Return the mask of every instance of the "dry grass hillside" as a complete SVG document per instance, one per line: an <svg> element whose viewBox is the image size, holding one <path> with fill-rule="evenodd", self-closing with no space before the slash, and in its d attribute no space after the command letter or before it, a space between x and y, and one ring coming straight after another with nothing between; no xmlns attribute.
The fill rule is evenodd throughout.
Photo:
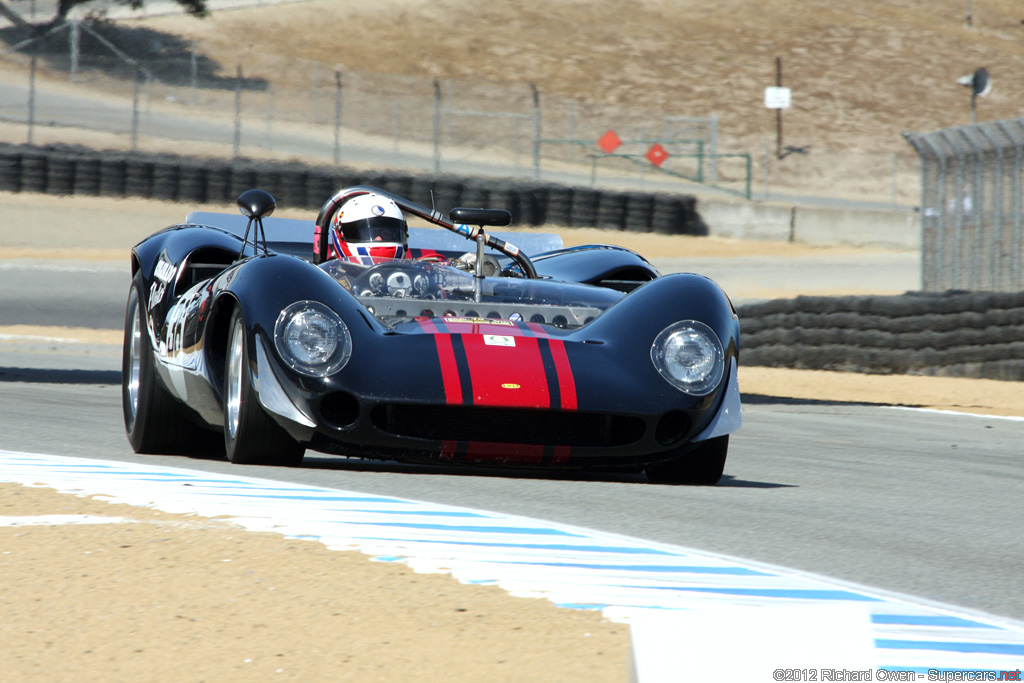
<svg viewBox="0 0 1024 683"><path fill-rule="evenodd" d="M1024 7L1019 0L980 0L973 2L973 26L966 26L966 0L508 0L486 3L463 0L316 0L308 2L215 13L206 20L171 15L143 20L147 27L192 39L230 75L236 64L246 64L247 73L279 74L283 64L317 62L345 72L491 83L520 94L532 80L545 95L570 97L597 106L634 108L656 120L665 116L719 116L719 151L753 155L755 192L769 188L914 204L919 192L917 157L900 135L905 130L926 131L969 123L971 93L955 80L984 65L996 84L990 96L977 102L979 122L1024 115ZM793 107L785 112L783 143L807 151L775 160L776 115L763 107L764 87L775 84L775 57L782 59L783 83L793 91Z"/></svg>
<svg viewBox="0 0 1024 683"><path fill-rule="evenodd" d="M1024 113L1024 7L1019 0L981 0L973 2L973 27L965 26L966 0L512 0L484 3L461 0L382 0L374 3L322 0L312 2L219 13L205 20L180 17L149 18L148 25L198 39L230 69L237 61L258 67L282 58L320 61L345 70L518 84L533 80L543 92L679 115L720 116L724 148L748 149L775 137L775 117L763 107L763 88L775 82L775 57L782 57L785 85L793 89L793 108L785 113L786 142L815 149L906 152L901 130L929 130L968 123L970 92L954 80L984 65L996 83L991 96L979 101L979 120L1017 117Z"/></svg>
<svg viewBox="0 0 1024 683"><path fill-rule="evenodd" d="M970 92L955 80L983 66L993 75L994 90L978 103L978 121L1024 116L1024 4L1019 0L972 0L973 26L966 26L967 0L501 0L493 2L447 0L312 0L213 12L207 19L170 15L116 20L149 46L149 63L164 61L180 83L187 82L191 45L196 45L210 82L232 83L238 66L244 66L246 76L276 91L275 112L292 108L323 122L333 96L311 96L314 72L320 89L337 69L359 87L347 89L346 122L351 134L390 136L391 104L366 100L360 113L360 92L412 86L430 93L433 78L448 81L476 100L454 98L455 103L521 112L529 96L528 83L535 82L546 104L570 97L581 106L576 139L595 139L608 127L630 127L660 135L668 117L719 117L719 152L752 155L755 198L782 191L916 204L919 198L919 163L900 132L937 130L970 122ZM783 83L793 91L793 108L785 110L783 144L803 150L775 160L776 116L763 106L764 88L775 83L775 58L782 59ZM40 139L116 147L127 142L77 131L81 140L53 130L41 130ZM193 153L197 145L149 137L141 142L148 149ZM545 119L545 137L563 137L565 107ZM257 95L249 101L261 123L270 106ZM25 65L9 60L9 78L21 81ZM742 161L722 172L742 184ZM24 131L0 125L0 135L18 141ZM232 111L231 93L222 87L219 95L223 111ZM407 107L420 126L415 107L432 108L432 98ZM231 147L204 148L199 153L224 155ZM157 96L157 105L168 107L178 97ZM68 84L64 73L49 74L55 85ZM253 153L281 155L270 149Z"/></svg>

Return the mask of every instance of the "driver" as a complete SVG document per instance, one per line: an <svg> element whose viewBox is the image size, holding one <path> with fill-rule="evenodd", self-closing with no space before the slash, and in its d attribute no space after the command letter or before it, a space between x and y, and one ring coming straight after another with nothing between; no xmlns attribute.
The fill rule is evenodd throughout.
<svg viewBox="0 0 1024 683"><path fill-rule="evenodd" d="M376 193L369 193L354 197L342 204L332 219L328 252L328 259L340 258L358 264L370 266L407 257L408 227L402 212L394 201Z"/></svg>

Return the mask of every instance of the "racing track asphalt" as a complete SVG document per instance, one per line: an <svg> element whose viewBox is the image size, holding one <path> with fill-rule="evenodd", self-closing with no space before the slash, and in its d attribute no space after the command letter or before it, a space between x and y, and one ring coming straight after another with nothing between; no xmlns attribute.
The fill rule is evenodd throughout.
<svg viewBox="0 0 1024 683"><path fill-rule="evenodd" d="M83 261L16 259L0 261L0 325L62 326L101 329L122 329L124 320L124 302L130 281L130 271L126 249L124 261L87 262Z"/></svg>
<svg viewBox="0 0 1024 683"><path fill-rule="evenodd" d="M223 461L175 456L139 456L131 452L122 430L119 385L90 382L88 374L78 384L49 383L68 379L36 374L36 382L0 382L0 432L4 449L165 465L236 474L510 513L749 558L1022 620L1024 617L1022 481L1018 462L1024 421L748 396L744 427L733 439L725 477L719 487L671 487L646 484L642 476L525 473L505 470L379 464L311 454L300 469L241 467Z"/></svg>

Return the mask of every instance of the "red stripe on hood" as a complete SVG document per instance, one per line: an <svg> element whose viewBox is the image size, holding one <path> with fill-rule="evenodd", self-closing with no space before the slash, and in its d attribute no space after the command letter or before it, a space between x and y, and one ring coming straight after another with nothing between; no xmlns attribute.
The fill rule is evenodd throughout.
<svg viewBox="0 0 1024 683"><path fill-rule="evenodd" d="M446 402L450 404L462 404L463 398L458 369L453 349L450 335L440 333L437 327L431 319L425 318L418 321L423 331L434 336L439 359Z"/></svg>
<svg viewBox="0 0 1024 683"><path fill-rule="evenodd" d="M535 323L527 323L528 327L536 336L547 338L556 370L561 405L559 407L563 410L570 410L575 411L577 407L577 398L573 373L568 358L564 341L551 336L539 325Z"/></svg>
<svg viewBox="0 0 1024 683"><path fill-rule="evenodd" d="M537 339L500 333L510 331L505 328L487 334L463 334L462 339L470 371L474 405L489 406L534 408L551 408L551 397Z"/></svg>
<svg viewBox="0 0 1024 683"><path fill-rule="evenodd" d="M549 342L557 374L562 409L574 411L577 409L577 399L573 374L568 358L564 342L560 340L551 338Z"/></svg>

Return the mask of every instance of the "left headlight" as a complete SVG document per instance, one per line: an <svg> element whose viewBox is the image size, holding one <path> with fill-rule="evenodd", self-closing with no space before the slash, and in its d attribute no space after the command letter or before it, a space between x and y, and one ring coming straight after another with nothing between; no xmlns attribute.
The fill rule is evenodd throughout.
<svg viewBox="0 0 1024 683"><path fill-rule="evenodd" d="M695 396L703 396L712 392L719 385L724 373L724 353L722 345L716 333L707 325L697 321L689 320L675 323L662 331L656 338L651 349L651 356L655 367L666 380L685 393Z"/></svg>
<svg viewBox="0 0 1024 683"><path fill-rule="evenodd" d="M324 377L341 369L348 362L352 349L352 340L348 328L338 315L325 305L312 301L302 301L293 304L284 309L277 320L275 328L275 343L282 360L297 372L316 377Z"/></svg>

